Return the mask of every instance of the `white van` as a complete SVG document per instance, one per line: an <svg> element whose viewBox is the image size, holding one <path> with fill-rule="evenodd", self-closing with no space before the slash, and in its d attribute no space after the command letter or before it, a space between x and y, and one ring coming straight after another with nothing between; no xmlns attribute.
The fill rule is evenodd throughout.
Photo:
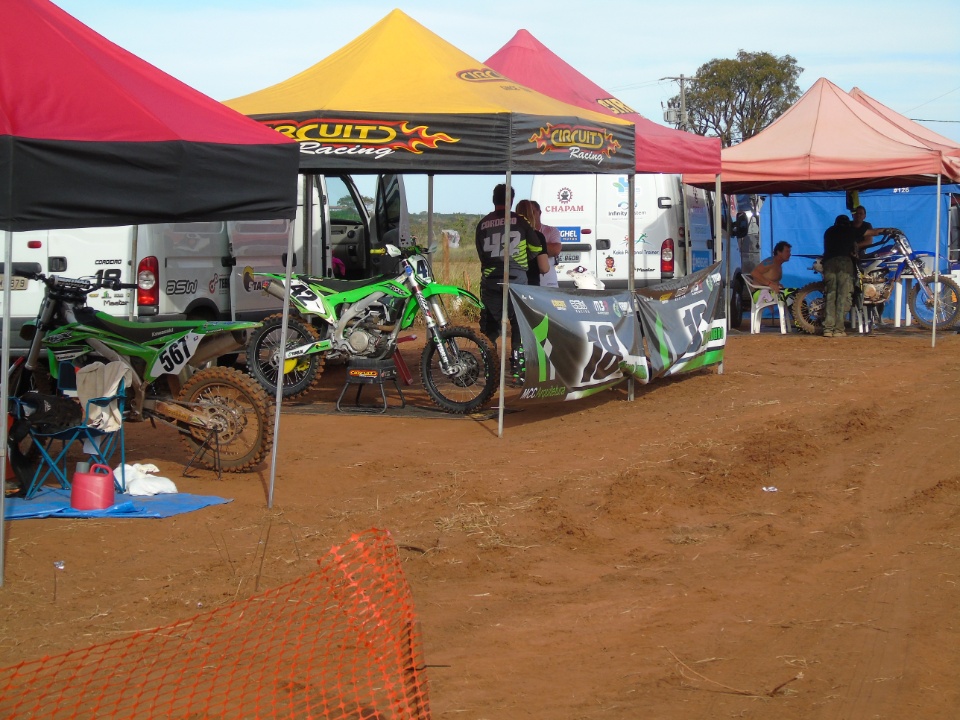
<svg viewBox="0 0 960 720"><path fill-rule="evenodd" d="M541 205L543 223L559 228L563 244L556 271L562 287L573 287L573 282L566 272L580 265L595 273L608 289L626 288L630 247L634 254L636 287L643 287L673 279L708 266L713 260L712 208L710 193L680 184L680 175L644 174L635 176L635 192L634 203L636 241L630 243L628 223L629 219L628 177L624 175L556 175L534 176L530 197Z"/></svg>
<svg viewBox="0 0 960 720"><path fill-rule="evenodd" d="M371 255L371 250L410 234L402 177L395 175L380 176L370 209L350 175L302 175L296 220L173 223L133 226L21 232L13 234L13 261L38 262L45 273L88 279L104 275L139 284L136 291L101 291L88 297L90 306L114 315L148 322L202 318L258 320L282 308L281 301L264 294L252 271L283 272L291 234L294 240L294 272L363 280L390 268L381 268L381 255ZM23 322L35 318L42 298L42 285L16 277L11 302L11 346L15 354L22 354L28 345L18 337Z"/></svg>

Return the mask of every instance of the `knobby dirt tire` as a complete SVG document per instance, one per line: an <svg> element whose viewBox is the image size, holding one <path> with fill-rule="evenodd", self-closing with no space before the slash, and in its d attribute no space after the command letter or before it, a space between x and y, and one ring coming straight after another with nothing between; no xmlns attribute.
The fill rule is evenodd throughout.
<svg viewBox="0 0 960 720"><path fill-rule="evenodd" d="M821 281L805 285L794 295L792 308L795 322L805 332L816 335L823 333L823 327L825 307L825 283Z"/></svg>
<svg viewBox="0 0 960 720"><path fill-rule="evenodd" d="M248 372L264 389L270 397L275 397L277 378L280 370L278 350L282 328L282 314L277 314L266 317L261 326L252 333L246 348L246 359ZM324 360L322 354L316 353L299 359L296 368L283 376L283 397L290 399L302 396L307 393L317 385L323 370ZM288 320L287 347L293 347L320 339L320 334L313 326L294 316L290 316Z"/></svg>
<svg viewBox="0 0 960 720"><path fill-rule="evenodd" d="M729 308L729 318L728 320L730 329L739 331L742 326L744 309L744 283L742 281L735 281L732 285L732 289Z"/></svg>
<svg viewBox="0 0 960 720"><path fill-rule="evenodd" d="M423 385L434 403L444 411L454 414L469 414L482 408L493 396L497 383L497 375L493 352L487 340L471 329L458 325L440 330L439 335L448 355L459 364L459 372L452 376L445 375L441 369L440 356L437 345L430 336L421 356L421 374Z"/></svg>
<svg viewBox="0 0 960 720"><path fill-rule="evenodd" d="M938 296L937 318L933 317L933 297L922 292L918 282L913 283L908 294L908 302L911 313L918 324L925 329L932 329L934 321L938 329L951 329L960 317L960 286L949 276L939 275L938 280L940 284ZM934 286L934 277L931 275L923 279L929 288Z"/></svg>
<svg viewBox="0 0 960 720"><path fill-rule="evenodd" d="M226 472L240 472L258 465L272 448L273 440L274 404L261 387L248 375L232 368L211 367L199 371L193 375L180 392L178 401L200 405L193 410L207 417L218 429L219 437L209 437L209 432L203 428L181 425L188 433L181 435L191 456L206 444L197 461L207 468L216 469L216 443L219 443L220 467Z"/></svg>

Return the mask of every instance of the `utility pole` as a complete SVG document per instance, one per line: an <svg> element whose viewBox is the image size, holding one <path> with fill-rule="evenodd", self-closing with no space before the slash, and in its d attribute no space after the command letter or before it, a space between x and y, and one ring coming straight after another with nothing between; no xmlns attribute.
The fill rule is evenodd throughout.
<svg viewBox="0 0 960 720"><path fill-rule="evenodd" d="M677 77L670 76L661 78L659 80L670 80L679 82L680 90L680 112L678 122L679 129L685 132L688 130L687 123L688 119L686 110L685 93L685 81L696 78L688 78L682 74ZM665 116L665 121L670 122Z"/></svg>

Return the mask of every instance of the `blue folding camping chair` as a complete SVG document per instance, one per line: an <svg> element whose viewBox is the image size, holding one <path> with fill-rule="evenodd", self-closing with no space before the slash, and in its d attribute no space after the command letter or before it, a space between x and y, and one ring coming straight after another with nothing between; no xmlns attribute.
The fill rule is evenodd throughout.
<svg viewBox="0 0 960 720"><path fill-rule="evenodd" d="M113 479L117 492L125 492L125 479L123 469L125 462L125 444L123 423L125 383L121 380L114 395L87 399L80 423L60 428L30 422L31 416L37 418L43 408L42 403L51 404L55 402L78 402L71 399L28 394L20 398L13 398L14 410L17 417L26 421L28 425L28 434L38 454L38 465L26 489L25 498L31 499L52 475L62 489L71 489L67 465L67 456L74 444L80 443L89 463L111 466L111 459L119 448L122 477ZM102 418L105 411L121 418L119 423L111 423L103 430Z"/></svg>

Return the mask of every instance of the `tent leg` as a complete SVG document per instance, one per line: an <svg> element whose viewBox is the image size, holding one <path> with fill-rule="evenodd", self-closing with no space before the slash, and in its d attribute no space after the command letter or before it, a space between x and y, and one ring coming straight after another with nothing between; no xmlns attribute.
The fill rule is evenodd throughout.
<svg viewBox="0 0 960 720"><path fill-rule="evenodd" d="M505 220L502 249L503 259L503 278L501 328L500 336L501 346L501 360L498 415L498 437L503 437L503 423L505 408L505 393L507 346L509 341L508 324L510 241L509 243L512 202L512 195L511 191L512 173L508 170L505 176L506 191L505 212Z"/></svg>
<svg viewBox="0 0 960 720"><path fill-rule="evenodd" d="M941 224L941 175L938 173L937 178L936 207L937 205L936 218L935 243L935 253L934 284L935 290L933 306L933 320L931 334L931 347L935 348L936 344L936 333L939 292L939 255Z"/></svg>

